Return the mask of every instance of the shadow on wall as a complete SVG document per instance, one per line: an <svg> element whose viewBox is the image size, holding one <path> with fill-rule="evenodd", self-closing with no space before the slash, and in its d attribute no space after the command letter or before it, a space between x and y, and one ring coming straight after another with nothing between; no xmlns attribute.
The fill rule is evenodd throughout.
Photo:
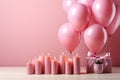
<svg viewBox="0 0 120 80"><path fill-rule="evenodd" d="M115 33L116 34L112 35L112 39L111 48L111 54L113 62L113 66L117 66L118 67L119 66L120 68L120 25L119 27Z"/></svg>

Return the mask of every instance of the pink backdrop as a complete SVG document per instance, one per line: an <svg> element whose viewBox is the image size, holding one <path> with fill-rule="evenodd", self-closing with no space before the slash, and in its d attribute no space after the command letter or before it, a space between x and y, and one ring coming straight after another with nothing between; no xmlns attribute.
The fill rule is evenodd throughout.
<svg viewBox="0 0 120 80"><path fill-rule="evenodd" d="M57 35L57 32L60 26L61 25L67 21L66 13L63 11L62 6L62 0L17 0L0 0L0 66L24 66L25 64L28 60L37 56L42 52L45 54L49 53L53 56L57 56L63 52L68 53L62 46L59 42ZM120 31L120 27L112 37L112 46L111 53L113 60L113 66L120 66L120 57L119 59L120 51L120 36L119 38ZM81 56L81 63L83 67L85 64L85 57L87 52L87 48L82 41L81 45L80 45L72 55L67 55L70 57L76 54L78 52Z"/></svg>

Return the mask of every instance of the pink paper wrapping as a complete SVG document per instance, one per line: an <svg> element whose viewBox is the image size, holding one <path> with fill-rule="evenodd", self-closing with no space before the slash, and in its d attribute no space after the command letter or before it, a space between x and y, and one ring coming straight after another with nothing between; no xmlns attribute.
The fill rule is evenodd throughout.
<svg viewBox="0 0 120 80"><path fill-rule="evenodd" d="M104 70L103 68L103 73L111 73L112 71L112 58L110 57L101 57L99 58L103 59L103 63L104 67L103 66ZM94 73L94 66L93 68L96 58L97 57L86 57L87 63L86 67L87 73Z"/></svg>
<svg viewBox="0 0 120 80"><path fill-rule="evenodd" d="M103 73L112 73L112 58L110 57L106 58L104 60L104 68Z"/></svg>
<svg viewBox="0 0 120 80"><path fill-rule="evenodd" d="M87 62L86 67L87 73L94 73L94 71L93 66L96 58L94 57L86 57Z"/></svg>

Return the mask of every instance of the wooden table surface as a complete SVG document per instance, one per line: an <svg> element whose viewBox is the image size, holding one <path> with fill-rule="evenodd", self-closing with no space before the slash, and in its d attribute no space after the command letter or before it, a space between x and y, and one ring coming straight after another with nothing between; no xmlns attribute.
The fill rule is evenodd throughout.
<svg viewBox="0 0 120 80"><path fill-rule="evenodd" d="M24 67L0 67L0 80L120 80L120 67L113 67L113 71L112 73L102 74L97 74L91 73L93 74L87 74L86 75L85 70L83 67L81 71L83 72L82 73L78 75L67 75L63 74L55 75L27 75L26 72L26 68Z"/></svg>

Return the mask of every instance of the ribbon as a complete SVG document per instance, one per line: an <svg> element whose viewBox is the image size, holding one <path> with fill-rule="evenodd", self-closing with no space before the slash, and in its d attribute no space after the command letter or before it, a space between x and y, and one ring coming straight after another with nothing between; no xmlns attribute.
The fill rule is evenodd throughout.
<svg viewBox="0 0 120 80"><path fill-rule="evenodd" d="M106 60L110 58L110 53L106 53L105 55L99 57L102 59L104 59L103 65L104 63L104 67L105 69L108 65L109 64L110 64L108 60Z"/></svg>

